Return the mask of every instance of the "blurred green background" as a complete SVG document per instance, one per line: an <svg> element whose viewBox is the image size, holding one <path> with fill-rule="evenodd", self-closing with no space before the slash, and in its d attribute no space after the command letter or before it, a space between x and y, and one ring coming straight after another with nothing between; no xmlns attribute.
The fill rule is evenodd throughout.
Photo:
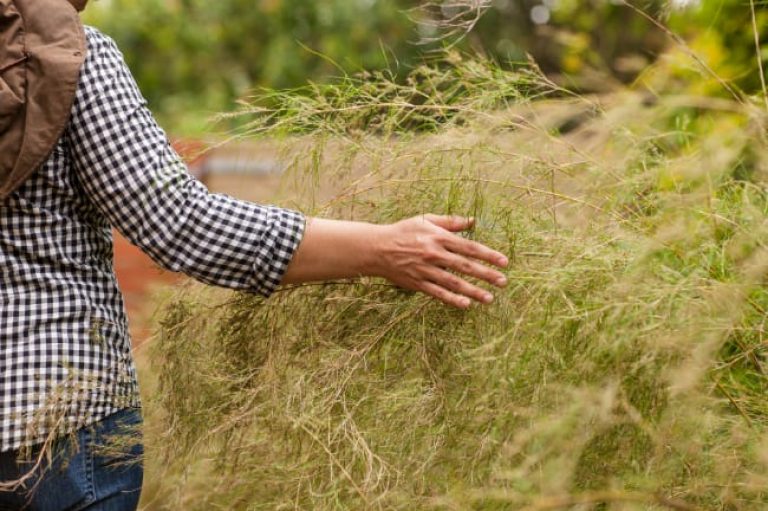
<svg viewBox="0 0 768 511"><path fill-rule="evenodd" d="M410 0L248 0L99 0L88 6L84 20L116 39L160 123L176 136L198 136L213 129L208 121L214 114L235 109L237 100L260 88L290 88L374 69L389 69L396 78L405 76L412 67L426 60L439 58L441 48L450 45L466 54L480 54L508 67L527 60L529 54L554 81L581 92L600 92L627 85L662 92L692 92L717 95L724 89L706 76L664 30L617 0L494 0L469 36L434 41L447 31L436 27L458 15L451 2L432 4ZM676 32L718 75L750 94L761 90L749 1L743 0L675 0L670 2L648 1L634 4ZM761 1L755 5L761 41L768 41L768 7ZM762 43L760 59L768 60L768 44Z"/></svg>

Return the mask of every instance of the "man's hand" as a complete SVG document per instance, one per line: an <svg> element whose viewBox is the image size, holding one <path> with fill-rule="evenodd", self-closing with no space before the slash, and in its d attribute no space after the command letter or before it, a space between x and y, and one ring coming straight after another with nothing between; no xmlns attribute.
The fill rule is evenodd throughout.
<svg viewBox="0 0 768 511"><path fill-rule="evenodd" d="M474 220L458 217L427 215L409 219L384 227L384 237L378 241L380 257L374 273L404 288L423 292L455 307L468 308L472 300L487 304L492 302L493 294L467 281L463 276L473 277L499 287L504 287L508 283L505 275L480 262L500 267L506 267L509 261L504 255L476 242L462 238L455 233L471 229Z"/></svg>
<svg viewBox="0 0 768 511"><path fill-rule="evenodd" d="M464 309L470 306L472 300L488 304L494 299L492 294L465 279L470 277L482 280L499 287L505 286L507 281L504 275L488 266L505 267L509 262L504 255L476 242L465 239L455 233L471 229L473 220L459 217L424 215L388 225L382 225L309 218L304 238L294 256L283 279L284 284L299 283L365 276L383 277L403 288L423 292L453 306Z"/></svg>

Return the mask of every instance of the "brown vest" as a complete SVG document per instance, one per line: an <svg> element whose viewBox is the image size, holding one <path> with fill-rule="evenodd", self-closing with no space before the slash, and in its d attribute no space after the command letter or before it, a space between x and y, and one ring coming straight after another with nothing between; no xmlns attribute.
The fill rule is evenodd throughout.
<svg viewBox="0 0 768 511"><path fill-rule="evenodd" d="M83 27L73 3L62 0L0 0L0 199L4 198L20 186L50 155L68 122L87 48Z"/></svg>

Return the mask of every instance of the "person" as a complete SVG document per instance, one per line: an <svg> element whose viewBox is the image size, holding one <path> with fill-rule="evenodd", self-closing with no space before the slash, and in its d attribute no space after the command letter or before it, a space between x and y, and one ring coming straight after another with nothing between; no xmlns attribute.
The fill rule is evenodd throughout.
<svg viewBox="0 0 768 511"><path fill-rule="evenodd" d="M112 227L163 266L209 284L268 296L280 285L366 276L382 277L403 288L423 292L454 307L467 308L472 302L491 303L493 295L469 277L504 287L507 278L496 268L508 265L505 255L457 234L472 227L472 219L427 214L387 225L304 217L300 212L246 202L211 192L190 175L156 123L115 43L95 29L82 26L78 14L88 0L0 0L0 357L0 510L133 510L138 504L142 481L140 436L118 454L104 452L107 437L140 426L142 417L125 309L112 264Z"/></svg>

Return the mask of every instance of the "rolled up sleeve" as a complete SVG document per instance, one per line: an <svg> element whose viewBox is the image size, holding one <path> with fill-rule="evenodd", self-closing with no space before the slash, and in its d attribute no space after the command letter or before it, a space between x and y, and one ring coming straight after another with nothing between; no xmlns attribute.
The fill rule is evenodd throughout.
<svg viewBox="0 0 768 511"><path fill-rule="evenodd" d="M186 274L204 283L268 295L278 286L303 236L305 219L300 212L238 200L222 194L210 193L204 185L188 173L186 167L154 119L119 51L111 39L97 33L97 37L89 37L89 54L80 76L85 85L79 88L66 134L79 184L95 206L118 231L165 269Z"/></svg>

